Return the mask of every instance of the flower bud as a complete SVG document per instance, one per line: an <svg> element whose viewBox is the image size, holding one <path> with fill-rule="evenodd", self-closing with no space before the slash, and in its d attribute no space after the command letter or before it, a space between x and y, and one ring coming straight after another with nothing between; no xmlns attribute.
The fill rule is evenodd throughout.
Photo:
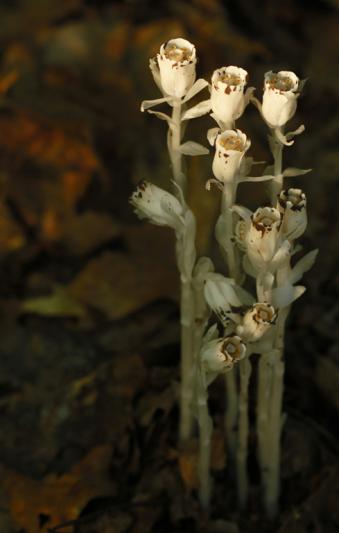
<svg viewBox="0 0 339 533"><path fill-rule="evenodd" d="M241 325L237 326L236 332L246 341L255 342L261 338L271 326L275 319L276 315L274 308L270 305L266 303L255 303L251 309L247 311L243 318Z"/></svg>
<svg viewBox="0 0 339 533"><path fill-rule="evenodd" d="M279 230L281 222L281 215L277 209L269 207L264 207L256 209L251 218L251 223L246 238L247 250L247 254L253 266L257 269L266 268L271 259L272 259L277 247Z"/></svg>
<svg viewBox="0 0 339 533"><path fill-rule="evenodd" d="M196 76L195 67L197 60L195 46L185 39L180 38L172 39L161 45L160 51L157 55L157 59L162 89L165 94L178 98L183 97L193 85ZM154 61L152 67L154 71Z"/></svg>
<svg viewBox="0 0 339 533"><path fill-rule="evenodd" d="M278 208L283 215L282 230L284 236L289 240L293 240L301 236L304 232L307 225L306 196L301 189L290 188L280 192L278 199Z"/></svg>
<svg viewBox="0 0 339 533"><path fill-rule="evenodd" d="M206 275L204 290L205 299L211 309L225 325L229 322L229 315L231 312L232 307L240 307L242 304L234 289L234 280L225 277L220 274L211 272Z"/></svg>
<svg viewBox="0 0 339 533"><path fill-rule="evenodd" d="M220 123L226 128L232 127L235 120L241 116L244 110L246 104L245 102L244 89L246 85L248 76L247 72L243 69L235 66L229 66L216 69L212 75L211 98L211 107L216 119Z"/></svg>
<svg viewBox="0 0 339 533"><path fill-rule="evenodd" d="M285 71L281 71L277 73L269 72L265 73L265 80L262 107L262 114L268 125L272 128L278 128L285 125L292 117L296 111L298 95L299 79L293 72Z"/></svg>
<svg viewBox="0 0 339 533"><path fill-rule="evenodd" d="M214 175L218 180L224 183L231 183L235 178L239 171L240 165L245 154L251 144L244 133L237 129L238 130L227 130L221 133L217 136L215 145L216 149L212 167Z"/></svg>
<svg viewBox="0 0 339 533"><path fill-rule="evenodd" d="M230 336L223 339L218 339L208 342L203 348L201 354L201 362L204 368L207 372L218 373L223 373L232 369L235 363L243 359L246 353L246 345L244 344L239 336L235 335L234 336Z"/></svg>
<svg viewBox="0 0 339 533"><path fill-rule="evenodd" d="M162 225L171 227L177 231L181 230L183 223L183 209L179 201L171 194L151 183L144 180L139 183L139 184L136 190L132 195L129 202L134 206L136 214L142 219L146 218L157 225Z"/></svg>

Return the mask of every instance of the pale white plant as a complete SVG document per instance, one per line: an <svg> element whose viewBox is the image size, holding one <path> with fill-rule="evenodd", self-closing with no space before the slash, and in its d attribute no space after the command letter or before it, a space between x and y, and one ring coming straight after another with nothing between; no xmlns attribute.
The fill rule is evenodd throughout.
<svg viewBox="0 0 339 533"><path fill-rule="evenodd" d="M245 358L246 354L246 345L238 335L229 335L222 338L219 337L217 326L213 325L206 333L203 339L200 351L197 355L195 363L194 384L194 407L198 422L199 428L199 458L198 469L200 485L199 490L200 503L205 511L209 511L211 494L210 458L211 452L211 440L213 428L212 420L209 414L208 405L208 386L221 374L226 374L231 371L235 365Z"/></svg>
<svg viewBox="0 0 339 533"><path fill-rule="evenodd" d="M291 71L269 72L265 74L263 102L253 96L254 88L246 88L248 75L244 69L236 66L222 67L214 71L211 82L196 78L196 46L182 38L175 38L163 43L155 58L150 60L151 73L163 97L142 102L141 110L149 112L167 123L169 156L172 164L173 192L168 192L146 181L141 182L131 197L131 202L138 216L155 224L172 228L176 236L176 252L181 284L181 368L179 433L181 443L195 435L193 421L196 416L199 430L199 459L200 499L202 507L208 512L211 496L210 454L213 426L208 407L208 388L219 375L224 375L226 390L225 428L230 465L236 472L238 501L240 508L245 508L249 489L247 470L249 431L248 391L252 372L252 354L258 354L256 423L258 460L262 478L263 501L267 515L271 518L276 516L279 504L281 435L284 417L282 411L284 363L284 343L285 325L291 304L304 293L306 287L298 284L304 273L312 267L318 250L311 251L295 263L294 256L300 249L295 241L302 236L307 226L306 195L301 189L285 187L284 179L305 174L310 171L290 167L283 169L282 162L283 147L293 144L295 136L304 132L304 125L286 134L285 126L295 113L304 82ZM183 171L182 156L206 155L209 149L191 140L183 142L183 126L187 121L210 113L217 126L208 129L207 138L214 151L212 165L213 176L207 180L206 189L215 185L221 192L220 213L216 223L215 235L226 263L228 277L216 272L210 257L197 258L195 244L196 225L194 215L186 201L186 176ZM235 122L244 112L249 101L256 105L270 130L269 141L273 162L259 175L252 171L257 163L247 154L252 143L245 133L236 128ZM260 207L253 212L236 202L237 190L243 183L269 181L272 204ZM208 86L210 97L190 107L190 100ZM246 276L255 280L255 289L253 294L243 287ZM152 109L161 104L170 105L171 114ZM207 329L208 323L213 315L220 321Z"/></svg>
<svg viewBox="0 0 339 533"><path fill-rule="evenodd" d="M182 442L186 441L192 436L193 424L193 416L191 407L193 389L192 374L194 351L199 343L198 336L194 329L196 309L194 291L194 269L196 260L195 239L196 226L195 217L186 202L186 177L183 171L182 160L183 156L204 155L210 152L207 148L191 140L183 142L183 124L192 119L210 112L210 99L188 108L188 102L209 84L203 79L196 80L196 67L197 59L195 45L182 38L176 38L163 43L156 57L150 60L150 68L155 82L164 96L159 99L142 101L141 110L146 111L167 122L168 128L167 144L172 167L174 190L175 197L167 192L149 184L143 192L139 187L130 199L138 215L156 224L166 225L174 229L176 234L176 253L181 285L181 370L179 435ZM154 111L153 108L165 102L172 109L171 116L161 111Z"/></svg>

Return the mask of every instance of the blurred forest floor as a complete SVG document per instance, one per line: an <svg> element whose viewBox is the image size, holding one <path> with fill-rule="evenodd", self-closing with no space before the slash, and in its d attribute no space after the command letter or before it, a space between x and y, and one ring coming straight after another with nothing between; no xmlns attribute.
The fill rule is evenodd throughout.
<svg viewBox="0 0 339 533"><path fill-rule="evenodd" d="M305 1L213 0L171 1L1 0L0 5L0 333L0 478L0 533L38 533L68 521L76 522L57 530L62 533L214 532L232 533L261 532L302 533L310 531L331 533L339 530L338 492L339 320L338 186L339 168L339 3L334 0L311 3ZM293 70L308 81L292 125L306 124L306 131L286 153L286 162L300 168L313 167L313 173L292 182L302 186L308 195L309 225L303 244L306 251L321 248L316 266L306 277L307 294L295 304L289 323L285 407L287 413L282 456L282 512L276 524L266 524L259 506L259 481L254 456L249 460L252 489L248 514L239 516L234 509L235 493L224 469L227 464L221 431L223 406L221 384L211 390L211 404L216 424L212 456L215 490L211 520L200 516L196 498L196 443L180 454L176 446L179 339L178 318L178 282L170 231L138 222L127 200L137 181L144 178L169 188L170 167L166 151L164 124L139 112L141 99L158 97L148 69L148 60L169 37L183 36L195 43L199 54L198 76L208 78L217 66L233 64L246 68L260 98L263 75L267 70ZM199 253L208 253L218 206L218 193L205 191L204 183L211 175L211 157L189 160L190 202L199 219ZM253 108L238 122L252 140L251 154L258 160L269 159L265 126ZM265 186L249 185L241 191L241 200L251 208L267 201ZM206 130L213 122L207 116L190 125L191 138L206 145Z"/></svg>

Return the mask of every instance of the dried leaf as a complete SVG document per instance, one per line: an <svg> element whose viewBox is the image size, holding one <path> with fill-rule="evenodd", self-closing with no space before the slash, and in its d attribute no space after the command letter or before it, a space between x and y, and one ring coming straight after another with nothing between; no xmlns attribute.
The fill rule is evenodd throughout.
<svg viewBox="0 0 339 533"><path fill-rule="evenodd" d="M56 286L50 295L24 300L21 306L21 313L31 313L45 316L68 317L84 318L86 315L86 310L83 305L82 305L73 298L64 287Z"/></svg>
<svg viewBox="0 0 339 533"><path fill-rule="evenodd" d="M134 311L155 300L165 298L173 299L177 293L178 287L178 275L174 257L172 241L168 238L170 233L166 229L145 224L128 229L131 250L129 254L106 252L89 262L71 284L69 288L71 295L82 304L98 310L113 320L123 317Z"/></svg>
<svg viewBox="0 0 339 533"><path fill-rule="evenodd" d="M22 528L26 533L46 532L48 527L70 520L74 520L89 501L99 495L112 496L117 490L109 475L109 468L112 452L111 446L103 445L95 448L85 456L83 460L72 468L70 472L61 476L50 474L42 480L36 480L28 478L13 471L2 469L2 487L7 496L9 508L18 528ZM40 515L45 515L47 522L43 527L39 528L39 519Z"/></svg>

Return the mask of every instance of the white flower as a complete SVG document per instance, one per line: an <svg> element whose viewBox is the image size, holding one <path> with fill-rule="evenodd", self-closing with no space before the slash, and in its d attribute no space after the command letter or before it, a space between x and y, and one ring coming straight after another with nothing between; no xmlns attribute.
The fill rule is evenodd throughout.
<svg viewBox="0 0 339 533"><path fill-rule="evenodd" d="M225 325L227 324L232 312L232 307L240 307L242 304L236 293L234 288L235 284L233 279L227 278L220 274L212 272L206 274L205 280L204 293L206 301L209 306Z"/></svg>
<svg viewBox="0 0 339 533"><path fill-rule="evenodd" d="M234 364L244 358L246 353L246 346L240 337L236 335L232 335L234 336L229 336L223 339L223 344L221 350L229 360L230 358Z"/></svg>
<svg viewBox="0 0 339 533"><path fill-rule="evenodd" d="M279 128L287 123L292 117L296 111L299 85L299 79L293 72L285 71L281 71L276 74L271 71L265 74L264 92L262 106L262 114L268 125L272 128Z"/></svg>
<svg viewBox="0 0 339 533"><path fill-rule="evenodd" d="M289 188L281 192L278 198L278 208L283 215L282 230L283 235L289 240L293 240L301 236L304 232L307 225L306 196L301 189Z"/></svg>
<svg viewBox="0 0 339 533"><path fill-rule="evenodd" d="M281 223L281 215L277 209L269 207L262 207L264 208L259 208L253 213L248 231L246 235L246 241L247 255L253 266L257 269L267 268L268 264L272 259L276 251L278 243L279 230Z"/></svg>
<svg viewBox="0 0 339 533"><path fill-rule="evenodd" d="M247 103L244 93L244 89L247 83L248 73L244 69L234 66L222 67L214 71L211 82L211 105L214 117L223 129L232 127L235 120L241 116Z"/></svg>
<svg viewBox="0 0 339 533"><path fill-rule="evenodd" d="M158 86L161 86L163 93L176 98L180 98L184 96L193 85L195 80L196 73L195 68L197 60L195 46L186 40L181 38L174 38L161 45L160 51L157 55L157 66L155 60L151 60L150 65L153 76Z"/></svg>
<svg viewBox="0 0 339 533"><path fill-rule="evenodd" d="M215 147L216 149L212 167L214 175L218 181L225 183L231 183L237 175L239 171L241 163L246 152L249 148L251 143L244 133L237 129L238 130L227 130L217 135L215 143Z"/></svg>
<svg viewBox="0 0 339 533"><path fill-rule="evenodd" d="M143 179L139 184L136 190L132 195L129 202L134 206L135 212L141 219L145 218L158 225L171 227L177 231L181 230L184 223L183 214L183 209L179 201L171 194Z"/></svg>
<svg viewBox="0 0 339 533"><path fill-rule="evenodd" d="M271 326L275 319L276 315L274 308L270 305L266 303L255 303L251 309L247 311L243 318L241 325L237 326L236 332L246 341L255 342L261 338Z"/></svg>
<svg viewBox="0 0 339 533"><path fill-rule="evenodd" d="M200 358L202 366L207 373L223 373L232 369L235 363L236 363L245 357L246 351L246 346L238 335L225 337L224 339L215 339L205 344L200 354Z"/></svg>

